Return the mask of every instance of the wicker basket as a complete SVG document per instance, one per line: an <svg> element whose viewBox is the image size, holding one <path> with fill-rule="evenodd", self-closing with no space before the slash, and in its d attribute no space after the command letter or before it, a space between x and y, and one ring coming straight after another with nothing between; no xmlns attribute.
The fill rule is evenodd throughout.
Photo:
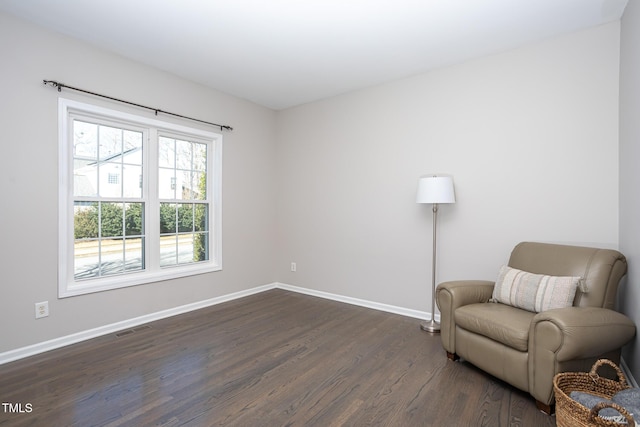
<svg viewBox="0 0 640 427"><path fill-rule="evenodd" d="M607 407L616 409L626 419L629 426L635 426L635 422L630 413L617 404L604 402L597 404L593 409L589 409L570 398L569 394L573 391L586 392L603 398L610 399L619 391L630 388L624 375L617 365L606 359L600 359L593 366L589 373L581 372L566 372L555 375L553 382L556 404L556 421L557 427L620 427L625 425L614 421L599 417L598 412L602 409ZM613 367L618 376L618 381L600 377L596 372L604 363Z"/></svg>

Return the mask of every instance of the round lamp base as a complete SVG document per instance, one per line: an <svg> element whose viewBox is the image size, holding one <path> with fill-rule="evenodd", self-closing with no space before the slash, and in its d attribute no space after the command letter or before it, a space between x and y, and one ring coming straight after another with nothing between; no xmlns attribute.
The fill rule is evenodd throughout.
<svg viewBox="0 0 640 427"><path fill-rule="evenodd" d="M422 321L420 325L421 329L427 332L435 333L439 333L440 331L440 324L432 319L433 320L427 321Z"/></svg>

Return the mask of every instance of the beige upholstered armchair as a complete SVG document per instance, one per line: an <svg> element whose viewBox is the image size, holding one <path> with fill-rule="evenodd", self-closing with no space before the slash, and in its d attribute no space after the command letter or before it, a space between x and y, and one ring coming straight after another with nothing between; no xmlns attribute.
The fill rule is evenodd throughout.
<svg viewBox="0 0 640 427"><path fill-rule="evenodd" d="M630 319L614 310L617 288L627 269L626 258L616 250L527 242L517 245L512 251L508 266L502 268L496 282L472 280L445 282L438 285L436 298L441 314L441 340L450 360L462 358L492 375L532 395L541 410L551 414L554 401L552 381L556 373L568 371L589 371L596 360L605 357L619 364L621 347L631 340L635 334L635 326Z"/></svg>

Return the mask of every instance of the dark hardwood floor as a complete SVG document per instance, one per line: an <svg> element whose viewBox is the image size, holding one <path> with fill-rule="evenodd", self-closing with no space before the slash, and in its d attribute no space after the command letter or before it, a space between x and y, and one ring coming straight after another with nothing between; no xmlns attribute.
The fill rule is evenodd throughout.
<svg viewBox="0 0 640 427"><path fill-rule="evenodd" d="M0 409L0 426L356 426L555 426L555 419L538 411L532 398L466 363L448 361L438 336L420 331L419 320L281 290L273 290L263 293L151 323L131 331L105 336L0 366L0 401L33 409L19 414Z"/></svg>

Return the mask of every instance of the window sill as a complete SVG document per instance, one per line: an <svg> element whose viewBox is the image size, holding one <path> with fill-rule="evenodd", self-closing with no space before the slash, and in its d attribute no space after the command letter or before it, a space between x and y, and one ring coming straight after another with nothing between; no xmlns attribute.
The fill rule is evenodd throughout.
<svg viewBox="0 0 640 427"><path fill-rule="evenodd" d="M152 272L128 273L124 275L117 275L82 281L66 283L60 282L59 291L59 298L64 298L134 286L154 283L169 280L214 272L222 270L222 266L214 263L188 265L185 266L168 267L156 272Z"/></svg>

